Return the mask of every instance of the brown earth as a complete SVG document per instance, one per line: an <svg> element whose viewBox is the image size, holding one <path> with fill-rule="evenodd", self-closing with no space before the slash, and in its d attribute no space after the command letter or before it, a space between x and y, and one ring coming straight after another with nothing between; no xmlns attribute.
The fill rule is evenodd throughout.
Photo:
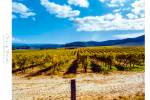
<svg viewBox="0 0 150 100"><path fill-rule="evenodd" d="M145 93L145 73L144 71L138 72L110 72L110 73L106 75L91 73L93 72L87 71L90 73L77 73L75 78L63 78L62 76L54 75L44 75L44 73L40 73L42 74L37 76L31 77L24 77L30 72L31 74L31 70L29 70L23 74L16 74L16 73L12 75L12 100L70 100L70 95L71 97L70 90L70 80L72 79L76 79L76 94L77 100L118 100L120 95L124 95L134 97L137 93L137 92L141 93ZM35 72L39 70L35 68Z"/></svg>

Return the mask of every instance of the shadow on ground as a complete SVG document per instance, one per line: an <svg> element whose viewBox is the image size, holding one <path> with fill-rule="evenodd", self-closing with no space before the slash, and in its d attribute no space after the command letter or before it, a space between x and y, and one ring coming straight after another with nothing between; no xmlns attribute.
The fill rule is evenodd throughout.
<svg viewBox="0 0 150 100"><path fill-rule="evenodd" d="M50 67L40 70L34 73L32 73L24 77L32 77L41 75L43 73L48 71L52 69L51 65ZM50 73L48 74L46 75L48 75L52 74Z"/></svg>
<svg viewBox="0 0 150 100"><path fill-rule="evenodd" d="M91 65L89 65L93 68L91 68L92 72L95 72L93 73L98 72L98 73L101 72L101 68L99 67L103 67L98 65L93 61L91 61Z"/></svg>
<svg viewBox="0 0 150 100"><path fill-rule="evenodd" d="M119 65L115 65L115 66L119 71L123 71L124 69L124 67Z"/></svg>
<svg viewBox="0 0 150 100"><path fill-rule="evenodd" d="M131 71L135 69L138 69L140 67L135 67L125 66L115 65L116 68L120 71Z"/></svg>
<svg viewBox="0 0 150 100"><path fill-rule="evenodd" d="M31 66L20 69L13 70L12 73L14 73L25 70L31 68L33 68L42 64L38 64L36 65L31 65Z"/></svg>
<svg viewBox="0 0 150 100"><path fill-rule="evenodd" d="M75 59L67 70L65 74L63 75L70 74L76 74L77 70L78 66L79 67L77 62L77 58L76 61Z"/></svg>

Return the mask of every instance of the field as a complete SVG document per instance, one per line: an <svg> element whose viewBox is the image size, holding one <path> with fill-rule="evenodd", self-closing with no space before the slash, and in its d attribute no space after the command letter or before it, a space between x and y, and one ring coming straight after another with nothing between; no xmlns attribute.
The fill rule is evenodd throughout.
<svg viewBox="0 0 150 100"><path fill-rule="evenodd" d="M13 78L12 83L13 81L12 88L12 96L14 100L18 99L20 100L24 99L35 100L41 100L62 99L69 100L70 96L70 81L72 78L76 79L77 99L82 100L121 100L131 100L136 98L136 100L144 100L145 94L145 47L111 47L105 46L107 47L91 47L71 49L67 48L56 49L40 50L12 50L12 72Z"/></svg>

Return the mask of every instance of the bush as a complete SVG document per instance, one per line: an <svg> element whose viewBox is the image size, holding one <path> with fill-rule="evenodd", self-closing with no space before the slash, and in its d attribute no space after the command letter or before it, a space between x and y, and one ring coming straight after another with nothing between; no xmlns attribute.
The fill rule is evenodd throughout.
<svg viewBox="0 0 150 100"><path fill-rule="evenodd" d="M114 66L111 67L113 68L109 71L118 71L118 69Z"/></svg>
<svg viewBox="0 0 150 100"><path fill-rule="evenodd" d="M100 67L101 70L104 74L108 74L109 72L108 68L106 67L102 67L104 66Z"/></svg>
<svg viewBox="0 0 150 100"><path fill-rule="evenodd" d="M52 74L57 75L60 73L58 71L53 71L55 72Z"/></svg>
<svg viewBox="0 0 150 100"><path fill-rule="evenodd" d="M63 68L61 67L56 67L56 69L54 70L59 71L63 71Z"/></svg>

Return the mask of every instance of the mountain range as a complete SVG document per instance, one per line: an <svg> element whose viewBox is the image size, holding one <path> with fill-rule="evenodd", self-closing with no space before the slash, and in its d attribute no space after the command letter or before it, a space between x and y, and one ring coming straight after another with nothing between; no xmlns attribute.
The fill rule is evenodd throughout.
<svg viewBox="0 0 150 100"><path fill-rule="evenodd" d="M145 46L145 35L140 36L135 38L117 39L119 40L111 40L99 42L97 41L86 41L88 42L83 41L79 41L63 44L33 44L17 43L12 43L12 49L47 49L62 48L78 47L89 47L104 46L118 46L122 47L133 46Z"/></svg>

